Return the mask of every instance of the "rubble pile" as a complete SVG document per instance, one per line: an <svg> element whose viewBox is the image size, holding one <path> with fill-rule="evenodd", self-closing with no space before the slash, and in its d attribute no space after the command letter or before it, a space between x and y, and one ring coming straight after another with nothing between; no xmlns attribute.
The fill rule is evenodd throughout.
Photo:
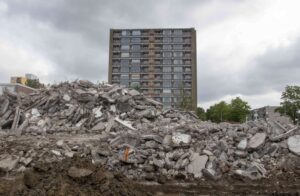
<svg viewBox="0 0 300 196"><path fill-rule="evenodd" d="M61 160L75 156L90 158L93 164L101 164L110 170L119 171L132 179L151 180L163 183L170 179L177 180L200 179L219 180L228 175L235 177L254 180L268 177L272 171L281 171L288 160L300 161L300 132L299 127L289 124L281 124L272 120L266 121L252 121L242 124L201 122L193 113L175 110L163 110L161 103L145 97L136 90L122 88L118 86L106 84L94 84L87 81L77 81L58 84L34 94L28 95L19 95L6 91L0 99L0 132L1 148L6 150L0 150L0 170L8 172L23 171L41 161L50 163L54 161ZM300 171L299 165L291 163L293 171ZM86 174L87 171L80 171L70 168L71 173L81 173Z"/></svg>

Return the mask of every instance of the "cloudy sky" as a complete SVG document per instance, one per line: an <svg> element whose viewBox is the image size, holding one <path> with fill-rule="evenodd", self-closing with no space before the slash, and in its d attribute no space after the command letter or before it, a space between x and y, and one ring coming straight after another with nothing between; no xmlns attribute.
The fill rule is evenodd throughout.
<svg viewBox="0 0 300 196"><path fill-rule="evenodd" d="M248 101L253 108L268 105L278 105L280 101L280 95L286 85L300 84L300 21L300 0L151 0L147 1L137 0L64 0L0 0L0 82L8 82L11 75L23 75L28 72L38 75L42 82L49 83L78 79L87 79L95 82L100 81L107 81L108 63L108 41L110 28L145 28L194 27L197 31L198 90L198 105L206 108L217 101L233 99L237 95Z"/></svg>

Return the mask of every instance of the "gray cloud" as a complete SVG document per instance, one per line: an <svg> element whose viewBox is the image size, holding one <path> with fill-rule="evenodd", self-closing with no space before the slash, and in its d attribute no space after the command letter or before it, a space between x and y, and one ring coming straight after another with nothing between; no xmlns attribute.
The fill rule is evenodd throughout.
<svg viewBox="0 0 300 196"><path fill-rule="evenodd" d="M238 1L234 0L220 1L215 0L211 1L205 0L201 1L195 0L184 1L182 0L150 1L130 0L126 1L120 0L113 1L97 0L53 0L49 1L35 0L6 0L7 10L0 20L0 24L5 30L0 34L0 38L12 40L25 48L30 48L32 52L47 60L53 68L54 72L42 79L52 82L80 78L95 81L107 80L108 64L108 39L110 28L196 27L198 34L207 29L220 25L227 21L233 20L242 13L253 14L256 10L255 6L248 7L250 0ZM270 91L281 91L286 84L295 82L299 83L299 57L300 41L287 48L270 49L264 55L256 57L248 62L247 66L238 72L231 71L229 66L225 69L215 69L216 65L224 63L222 59L216 59L213 51L208 49L205 53L198 52L198 102L202 103L219 99L227 95L241 94L248 95L264 94ZM8 77L0 74L1 80ZM225 58L240 58L229 56ZM1 66L6 63L0 61Z"/></svg>

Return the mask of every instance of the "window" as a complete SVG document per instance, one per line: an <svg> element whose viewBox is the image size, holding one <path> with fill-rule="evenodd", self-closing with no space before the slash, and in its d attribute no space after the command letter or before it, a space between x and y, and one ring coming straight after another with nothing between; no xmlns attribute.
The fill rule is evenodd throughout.
<svg viewBox="0 0 300 196"><path fill-rule="evenodd" d="M134 80L139 80L140 79L140 75L138 74L131 74L131 79Z"/></svg>
<svg viewBox="0 0 300 196"><path fill-rule="evenodd" d="M121 66L128 66L129 64L129 60L125 59L122 59L121 62Z"/></svg>
<svg viewBox="0 0 300 196"><path fill-rule="evenodd" d="M172 83L171 80L166 80L164 81L163 82L163 87L171 88L172 87Z"/></svg>
<svg viewBox="0 0 300 196"><path fill-rule="evenodd" d="M121 79L129 79L129 74L121 74Z"/></svg>
<svg viewBox="0 0 300 196"><path fill-rule="evenodd" d="M126 36L130 35L130 32L129 31L123 30L121 34L123 35L121 36Z"/></svg>
<svg viewBox="0 0 300 196"><path fill-rule="evenodd" d="M182 88L183 86L183 82L181 81L177 81L179 80L173 82L173 87L178 88Z"/></svg>
<svg viewBox="0 0 300 196"><path fill-rule="evenodd" d="M129 86L129 80L121 80L120 83L120 85L125 86Z"/></svg>
<svg viewBox="0 0 300 196"><path fill-rule="evenodd" d="M176 95L180 95L181 94L181 90L176 90L178 89L174 90L173 89L173 94Z"/></svg>
<svg viewBox="0 0 300 196"><path fill-rule="evenodd" d="M172 71L171 67L163 67L163 72L172 72Z"/></svg>
<svg viewBox="0 0 300 196"><path fill-rule="evenodd" d="M131 82L130 86L133 87L139 87L140 86L140 82Z"/></svg>
<svg viewBox="0 0 300 196"><path fill-rule="evenodd" d="M130 56L135 57L140 57L142 55L138 52L134 52L130 54L132 55Z"/></svg>
<svg viewBox="0 0 300 196"><path fill-rule="evenodd" d="M128 38L121 38L121 43L129 43L130 41L130 39Z"/></svg>
<svg viewBox="0 0 300 196"><path fill-rule="evenodd" d="M168 37L164 37L163 40L164 43L168 43L172 42L172 39Z"/></svg>
<svg viewBox="0 0 300 196"><path fill-rule="evenodd" d="M163 45L163 50L172 50L172 45Z"/></svg>
<svg viewBox="0 0 300 196"><path fill-rule="evenodd" d="M132 31L132 35L137 36L141 35L141 31L137 30L133 30L135 31Z"/></svg>
<svg viewBox="0 0 300 196"><path fill-rule="evenodd" d="M182 67L174 67L173 71L176 72L182 72L183 71Z"/></svg>
<svg viewBox="0 0 300 196"><path fill-rule="evenodd" d="M182 50L183 49L183 45L179 45L175 44L177 45L173 45L174 50Z"/></svg>
<svg viewBox="0 0 300 196"><path fill-rule="evenodd" d="M163 91L163 93L171 93L171 89L167 88L164 88Z"/></svg>
<svg viewBox="0 0 300 196"><path fill-rule="evenodd" d="M129 50L129 45L121 45L121 50Z"/></svg>
<svg viewBox="0 0 300 196"><path fill-rule="evenodd" d="M129 53L122 52L121 55L121 57L129 57Z"/></svg>
<svg viewBox="0 0 300 196"><path fill-rule="evenodd" d="M140 65L140 59L132 59L131 64L134 65Z"/></svg>
<svg viewBox="0 0 300 196"><path fill-rule="evenodd" d="M163 79L172 79L172 75L170 74L163 74Z"/></svg>
<svg viewBox="0 0 300 196"><path fill-rule="evenodd" d="M172 64L172 60L170 59L163 59L163 64L168 65Z"/></svg>
<svg viewBox="0 0 300 196"><path fill-rule="evenodd" d="M184 41L183 40L181 37L175 37L173 41L176 43L180 43Z"/></svg>
<svg viewBox="0 0 300 196"><path fill-rule="evenodd" d="M171 102L171 97L163 97L163 102Z"/></svg>
<svg viewBox="0 0 300 196"><path fill-rule="evenodd" d="M172 32L171 30L163 30L163 35L169 36L173 33Z"/></svg>
<svg viewBox="0 0 300 196"><path fill-rule="evenodd" d="M132 50L140 50L141 46L139 45L132 45Z"/></svg>
<svg viewBox="0 0 300 196"><path fill-rule="evenodd" d="M183 77L181 73L179 73L181 74L178 73L174 74L174 79L181 79L179 80L183 79Z"/></svg>
<svg viewBox="0 0 300 196"><path fill-rule="evenodd" d="M141 41L141 39L139 38L133 38L132 37L131 42L136 43L140 43Z"/></svg>
<svg viewBox="0 0 300 196"><path fill-rule="evenodd" d="M131 72L136 73L140 72L140 66L132 66L131 68Z"/></svg>
<svg viewBox="0 0 300 196"><path fill-rule="evenodd" d="M174 60L174 64L178 65L176 64L182 64L183 63L182 60L176 59Z"/></svg>
<svg viewBox="0 0 300 196"><path fill-rule="evenodd" d="M180 97L173 97L173 102L177 103L175 102L181 102L182 100L182 98Z"/></svg>
<svg viewBox="0 0 300 196"><path fill-rule="evenodd" d="M173 53L174 57L182 57L183 55L183 53L181 52L175 52Z"/></svg>
<svg viewBox="0 0 300 196"><path fill-rule="evenodd" d="M182 35L182 30L174 30L174 35Z"/></svg>
<svg viewBox="0 0 300 196"><path fill-rule="evenodd" d="M163 57L172 57L172 53L170 52L163 52Z"/></svg>
<svg viewBox="0 0 300 196"><path fill-rule="evenodd" d="M119 71L119 69L115 68L111 71L114 73L120 72Z"/></svg>
<svg viewBox="0 0 300 196"><path fill-rule="evenodd" d="M129 71L129 67L121 67L121 73L128 73Z"/></svg>

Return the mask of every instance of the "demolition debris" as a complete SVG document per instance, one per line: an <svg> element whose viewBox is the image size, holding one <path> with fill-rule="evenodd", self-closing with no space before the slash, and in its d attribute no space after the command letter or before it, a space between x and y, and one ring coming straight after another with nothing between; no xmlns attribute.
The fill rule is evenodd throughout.
<svg viewBox="0 0 300 196"><path fill-rule="evenodd" d="M38 162L51 163L74 157L86 157L95 165L100 164L112 171L119 172L130 178L164 183L168 180L195 180L200 179L217 181L228 175L244 179L255 180L268 177L272 172L280 171L292 160L291 169L299 172L300 168L296 165L300 155L300 131L298 127L291 124L282 124L268 120L250 121L243 124L239 124L202 122L191 112L180 111L175 109L163 110L161 103L145 97L135 90L107 84L96 84L86 81L76 81L71 83L65 82L29 95L23 95L5 91L0 98L0 138L1 142L0 163L0 171L11 174L25 171L29 168L36 167ZM92 174L92 170L70 166L67 174L74 179L88 176Z"/></svg>

